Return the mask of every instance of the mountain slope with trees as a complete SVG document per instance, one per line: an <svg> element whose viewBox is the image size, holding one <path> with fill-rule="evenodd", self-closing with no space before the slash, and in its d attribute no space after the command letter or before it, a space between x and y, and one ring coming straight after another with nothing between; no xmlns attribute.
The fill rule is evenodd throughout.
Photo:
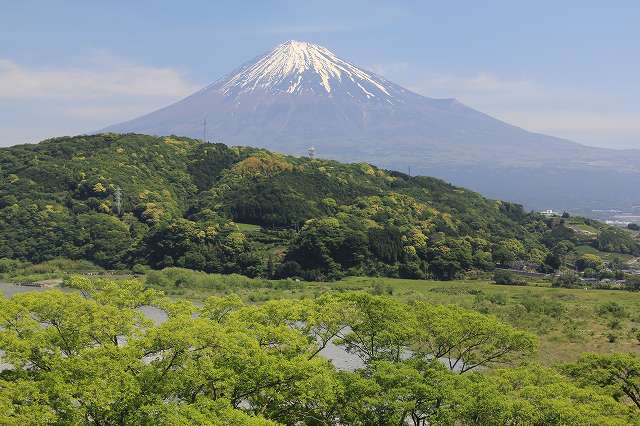
<svg viewBox="0 0 640 426"><path fill-rule="evenodd" d="M487 199L476 193L447 184L441 180L379 169L364 163L351 164L282 155L255 148L210 144L183 137L157 137L135 134L104 134L51 139L36 145L23 145L0 149L0 257L38 262L60 257L89 260L106 268L130 267L140 264L158 268L177 266L207 271L273 277L299 276L308 279L335 279L348 274L450 279L469 269L491 270L496 264L528 263L544 271L560 267L563 258L583 237L562 220L544 218L515 204ZM598 232L589 243L599 250L638 254L638 244L627 234L590 220L590 226Z"/></svg>

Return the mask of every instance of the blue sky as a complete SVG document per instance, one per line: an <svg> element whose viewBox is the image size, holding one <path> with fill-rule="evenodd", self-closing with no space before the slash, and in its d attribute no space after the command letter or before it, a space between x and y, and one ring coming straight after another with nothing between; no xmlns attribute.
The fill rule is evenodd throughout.
<svg viewBox="0 0 640 426"><path fill-rule="evenodd" d="M589 145L623 148L640 148L640 2L636 1L551 1L418 1L414 2L338 1L99 1L0 1L0 146L35 141L53 136L82 133L134 117L171 103L224 75L242 63L291 38L325 45L339 56L426 96L455 98L479 110L528 129L567 138Z"/></svg>

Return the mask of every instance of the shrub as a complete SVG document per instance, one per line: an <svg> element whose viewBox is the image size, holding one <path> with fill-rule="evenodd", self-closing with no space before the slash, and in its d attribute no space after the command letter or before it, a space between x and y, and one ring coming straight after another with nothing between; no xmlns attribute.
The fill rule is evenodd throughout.
<svg viewBox="0 0 640 426"><path fill-rule="evenodd" d="M19 267L21 262L17 260L7 258L3 258L1 259L0 260L0 273L9 273L13 272Z"/></svg>
<svg viewBox="0 0 640 426"><path fill-rule="evenodd" d="M624 278L626 282L625 285L627 289L632 290L640 290L640 276L636 275L624 275Z"/></svg>
<svg viewBox="0 0 640 426"><path fill-rule="evenodd" d="M159 271L151 271L145 275L145 285L167 288L171 285L171 281L163 272Z"/></svg>
<svg viewBox="0 0 640 426"><path fill-rule="evenodd" d="M598 274L598 278L602 280L603 279L613 279L617 276L616 275L613 271L607 270L603 270Z"/></svg>
<svg viewBox="0 0 640 426"><path fill-rule="evenodd" d="M610 321L609 320L608 327L613 330L620 329L621 327L621 323L619 319L614 319Z"/></svg>
<svg viewBox="0 0 640 426"><path fill-rule="evenodd" d="M571 288L576 287L578 282L578 278L577 274L573 271L569 270L562 270L558 276L554 278L553 283L552 282L553 287L558 287Z"/></svg>
<svg viewBox="0 0 640 426"><path fill-rule="evenodd" d="M488 295L488 299L493 303L499 305L506 305L507 299L505 294L503 293L496 293Z"/></svg>
<svg viewBox="0 0 640 426"><path fill-rule="evenodd" d="M425 268L419 262L416 261L400 264L399 269L399 274L401 278L418 279L422 280L426 278L426 274L424 271Z"/></svg>
<svg viewBox="0 0 640 426"><path fill-rule="evenodd" d="M540 298L531 294L528 294L523 296L520 302L527 312L532 313L544 314L553 318L559 318L565 313L565 306L559 301L546 298Z"/></svg>
<svg viewBox="0 0 640 426"><path fill-rule="evenodd" d="M595 248L602 251L611 252L623 253L636 255L640 253L640 246L633 238L633 236L624 230L611 227L601 230L593 244Z"/></svg>
<svg viewBox="0 0 640 426"><path fill-rule="evenodd" d="M627 315L625 308L623 306L616 302L611 301L601 305L597 309L597 314L600 316L611 316L615 318L625 318Z"/></svg>
<svg viewBox="0 0 640 426"><path fill-rule="evenodd" d="M583 271L587 269L601 270L604 265L604 263L600 257L596 255L592 254L584 254L577 259L575 263L576 268L580 271Z"/></svg>
<svg viewBox="0 0 640 426"><path fill-rule="evenodd" d="M374 295L383 295L384 293L384 287L382 283L383 282L377 281L372 286L371 293Z"/></svg>
<svg viewBox="0 0 640 426"><path fill-rule="evenodd" d="M136 274L144 274L150 270L149 266L140 264L135 264L132 268L132 272Z"/></svg>
<svg viewBox="0 0 640 426"><path fill-rule="evenodd" d="M526 280L508 271L504 270L496 270L493 276L493 280L496 284L507 285L526 285Z"/></svg>
<svg viewBox="0 0 640 426"><path fill-rule="evenodd" d="M302 270L300 264L295 261L287 261L278 266L275 273L276 278L287 278L292 277L301 276Z"/></svg>

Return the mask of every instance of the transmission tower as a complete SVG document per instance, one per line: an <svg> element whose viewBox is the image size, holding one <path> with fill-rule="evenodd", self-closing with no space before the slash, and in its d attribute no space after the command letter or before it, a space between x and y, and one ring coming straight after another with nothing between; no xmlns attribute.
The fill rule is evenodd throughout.
<svg viewBox="0 0 640 426"><path fill-rule="evenodd" d="M316 154L316 151L314 147L312 146L308 148L308 154L309 158L314 159Z"/></svg>
<svg viewBox="0 0 640 426"><path fill-rule="evenodd" d="M206 143L207 143L207 122L206 118L204 118L203 123L203 142Z"/></svg>
<svg viewBox="0 0 640 426"><path fill-rule="evenodd" d="M118 186L115 191L115 200L116 208L118 216L122 216L122 189Z"/></svg>

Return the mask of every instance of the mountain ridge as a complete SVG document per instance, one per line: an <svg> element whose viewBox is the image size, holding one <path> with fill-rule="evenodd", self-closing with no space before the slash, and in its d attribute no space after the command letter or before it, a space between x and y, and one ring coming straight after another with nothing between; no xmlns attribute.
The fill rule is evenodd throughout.
<svg viewBox="0 0 640 426"><path fill-rule="evenodd" d="M301 155L313 144L321 156L348 162L368 162L385 168L405 170L409 167L417 173L437 176L497 198L520 202L531 208L609 207L640 204L640 189L630 181L640 177L640 151L628 150L620 151L589 147L565 139L529 132L469 107L454 99L430 98L413 92L339 58L326 48L308 43L289 41L260 56L177 103L121 124L107 127L104 131L145 133L159 135L174 134L202 138L203 120L207 120L207 132L212 138L230 145L258 146L285 153ZM501 174L503 184L496 186L493 176ZM561 181L560 189L553 189L553 182Z"/></svg>

